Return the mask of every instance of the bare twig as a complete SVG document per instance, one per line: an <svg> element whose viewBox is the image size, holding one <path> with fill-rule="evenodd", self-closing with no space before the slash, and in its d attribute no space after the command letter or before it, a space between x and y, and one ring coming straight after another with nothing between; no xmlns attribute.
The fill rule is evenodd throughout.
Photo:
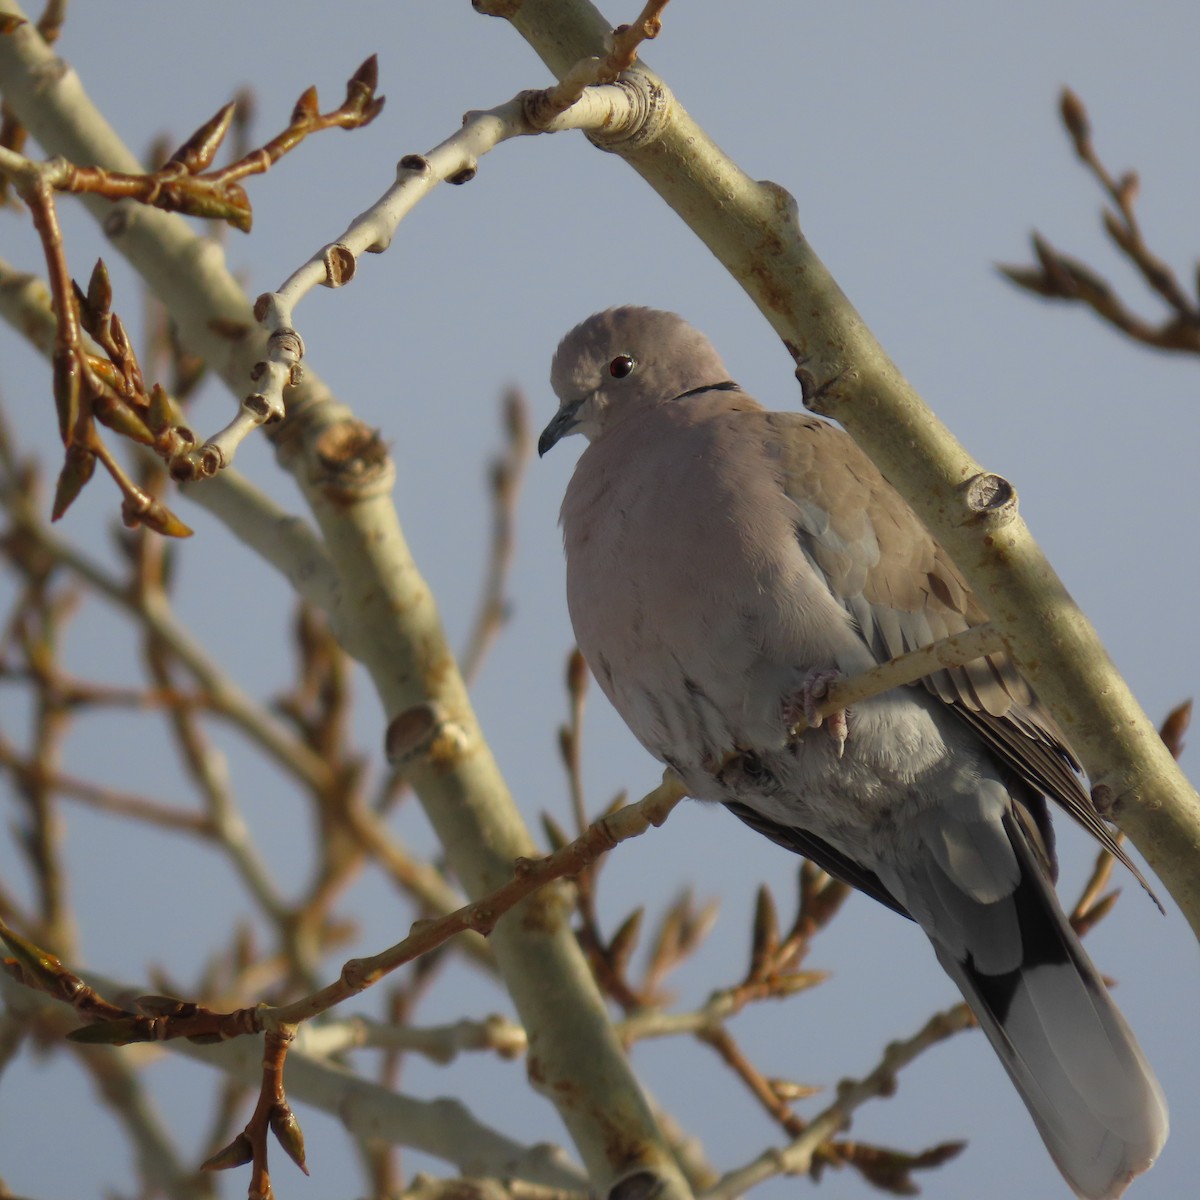
<svg viewBox="0 0 1200 1200"><path fill-rule="evenodd" d="M698 1200L734 1200L755 1185L780 1174L803 1174L811 1170L824 1144L848 1124L855 1110L870 1099L891 1095L895 1091L897 1073L930 1047L971 1026L974 1022L964 1003L931 1017L913 1036L889 1044L875 1068L860 1080L848 1080L839 1085L836 1100L805 1126L803 1132L784 1148L768 1150L748 1164L728 1173Z"/></svg>
<svg viewBox="0 0 1200 1200"><path fill-rule="evenodd" d="M823 716L899 686L915 682L940 669L966 663L1004 649L1004 642L998 631L990 624L981 625L894 658L849 679L835 681L828 686L828 696L823 699L819 710ZM799 737L809 726L801 713L795 717L789 732L792 737Z"/></svg>
<svg viewBox="0 0 1200 1200"><path fill-rule="evenodd" d="M446 1025L420 1027L391 1020L383 1022L362 1015L342 1021L302 1026L297 1038L297 1049L319 1057L326 1057L353 1048L395 1049L418 1054L440 1065L447 1065L464 1052L491 1051L503 1059L514 1059L526 1052L528 1041L524 1028L501 1015L492 1015L480 1020L462 1020Z"/></svg>
<svg viewBox="0 0 1200 1200"><path fill-rule="evenodd" d="M329 128L357 128L372 121L384 102L374 94L378 68L372 56L352 76L342 105L328 113L319 112L316 89L310 88L299 98L285 131L223 169L208 170L232 122L237 106L231 102L191 136L156 172L136 174L79 166L60 158L37 164L0 141L0 175L11 181L28 206L46 258L57 323L54 351L54 393L66 455L54 501L53 518L60 518L90 479L97 461L103 465L122 493L122 517L129 526L144 524L169 537L187 536L191 531L162 502L133 482L118 463L94 426L97 419L133 442L151 447L169 463L177 480L213 473L212 450L192 456L195 438L176 416L174 405L161 387L147 388L121 319L110 310L111 291L103 264L98 262L86 293L72 285L52 192L92 193L111 200L130 199L171 211L228 221L247 231L251 221L250 204L239 180L263 172L310 134ZM283 414L245 403L236 421L252 428ZM81 324L99 343L107 358L93 356L83 342Z"/></svg>
<svg viewBox="0 0 1200 1200"><path fill-rule="evenodd" d="M513 880L495 892L445 917L417 923L407 939L371 958L351 960L344 965L339 980L320 992L279 1009L270 1019L293 1023L310 1018L374 984L385 975L468 928L487 935L503 914L528 895L557 879L574 875L621 842L663 822L685 794L679 781L668 770L661 784L643 799L593 823L577 840L541 860L519 860Z"/></svg>
<svg viewBox="0 0 1200 1200"><path fill-rule="evenodd" d="M133 818L159 828L208 837L213 833L211 822L202 815L174 808L152 798L105 787L69 774L45 769L21 754L0 733L0 767L8 770L19 788L26 786L36 774L40 774L40 783L56 795L81 802L100 811Z"/></svg>
<svg viewBox="0 0 1200 1200"><path fill-rule="evenodd" d="M281 769L304 782L325 780L328 767L283 725L242 692L217 662L193 638L156 595L135 599L126 583L45 526L35 506L28 497L16 496L9 498L8 510L20 532L35 540L40 551L62 565L100 595L132 615L170 645L173 654L184 665L206 695L209 707L231 720L252 741L264 749Z"/></svg>
<svg viewBox="0 0 1200 1200"><path fill-rule="evenodd" d="M273 1135L296 1165L307 1175L303 1134L284 1094L282 1068L295 1031L285 1025L266 1032L264 1040L262 1082L256 1107L244 1130L227 1145L202 1164L202 1170L217 1171L251 1163L250 1200L271 1200L273 1195L268 1164L268 1134Z"/></svg>
<svg viewBox="0 0 1200 1200"><path fill-rule="evenodd" d="M27 131L6 102L0 102L0 147L19 153L23 150L27 137ZM66 14L67 0L49 0L36 25L37 31L48 47L58 40ZM0 172L0 207L8 200L8 179Z"/></svg>
<svg viewBox="0 0 1200 1200"><path fill-rule="evenodd" d="M583 58L554 86L546 90L538 99L538 113L542 120L562 113L578 102L587 88L615 82L623 72L628 71L637 60L638 49L644 41L655 39L661 30L661 15L669 0L647 0L642 12L632 24L618 26L612 33L612 49L605 58Z"/></svg>
<svg viewBox="0 0 1200 1200"><path fill-rule="evenodd" d="M89 480L99 460L122 492L122 515L128 525L145 524L169 536L186 536L191 531L157 500L130 480L95 430L97 419L123 436L172 456L192 435L175 420L169 398L159 389L148 395L120 318L110 311L111 291L102 262L96 265L86 295L75 286L68 269L48 169L23 159L17 164L8 163L5 151L0 150L0 171L9 166L9 175L28 206L43 248L56 320L52 357L55 400L60 434L67 452L54 497L53 519L61 517ZM98 340L107 359L91 354L83 339L84 329Z"/></svg>
<svg viewBox="0 0 1200 1200"><path fill-rule="evenodd" d="M480 157L509 138L579 128L612 138L632 134L656 116L625 89L611 82L634 63L639 44L657 35L667 0L648 0L636 21L614 31L610 52L605 58L584 57L566 79L548 89L524 92L493 109L466 113L462 129L425 154L407 154L399 160L396 183L338 237L292 274L276 291L262 294L255 303L255 315L268 335L267 356L253 367L254 392L243 401L244 414L186 457L196 477L212 475L231 461L238 446L255 426L250 416L260 414L258 423L283 417L283 389L297 380L305 345L293 321L296 306L315 286L340 287L353 280L362 254L386 251L402 218L442 181L461 185L476 177Z"/></svg>
<svg viewBox="0 0 1200 1200"><path fill-rule="evenodd" d="M100 1044L125 1044L182 1037L207 1039L234 1037L298 1024L367 989L400 966L430 952L465 929L488 934L504 914L523 899L551 882L576 873L621 842L662 824L684 795L680 782L668 770L661 784L641 800L593 823L582 836L555 853L538 860L518 860L513 880L493 893L441 918L416 922L409 937L374 956L348 960L336 982L300 1000L276 1007L262 1006L219 1013L189 1002L143 996L138 1002L142 1015L128 1012L102 998L63 966L59 959L29 942L0 921L0 936L16 957L4 963L25 983L72 1004L89 1025L77 1031L74 1040Z"/></svg>
<svg viewBox="0 0 1200 1200"><path fill-rule="evenodd" d="M70 1035L83 1044L121 1044L184 1037L205 1042L265 1031L262 1084L256 1109L245 1129L203 1165L213 1171L251 1163L250 1196L266 1198L271 1195L267 1151L269 1130L298 1165L305 1170L303 1138L283 1092L283 1066L297 1024L364 990L403 964L431 951L464 929L488 933L504 913L540 887L578 871L621 841L662 823L684 794L678 780L668 772L661 785L639 802L594 823L579 839L543 860L518 862L514 880L489 896L439 920L418 922L404 942L370 958L347 961L337 982L301 1000L275 1008L261 1006L222 1013L167 997L143 996L137 1001L140 1015L115 1006L62 965L62 961L28 941L0 921L0 936L15 957L3 960L4 967L21 982L72 1005L87 1024Z"/></svg>
<svg viewBox="0 0 1200 1200"><path fill-rule="evenodd" d="M1140 182L1133 170L1114 177L1099 157L1092 140L1090 119L1079 96L1065 88L1060 98L1060 115L1078 156L1109 198L1113 208L1103 210L1103 225L1111 240L1171 313L1157 324L1136 315L1101 276L1084 264L1057 251L1039 233L1032 236L1038 267L1000 266L1000 271L1016 285L1047 298L1081 303L1092 309L1100 318L1134 340L1156 349L1200 354L1200 304L1187 293L1170 267L1149 249L1134 209Z"/></svg>
<svg viewBox="0 0 1200 1200"><path fill-rule="evenodd" d="M140 1176L147 1189L184 1200L213 1200L215 1193L212 1183L187 1165L163 1125L163 1117L158 1107L144 1089L135 1070L128 1060L110 1047L76 1046L74 1052L127 1136L134 1150Z"/></svg>
<svg viewBox="0 0 1200 1200"><path fill-rule="evenodd" d="M490 647L508 619L508 602L505 593L514 555L516 506L533 445L529 427L528 403L522 393L513 388L503 398L505 447L490 465L489 476L492 517L492 531L488 563L478 610L461 661L461 671L468 686L475 680Z"/></svg>
<svg viewBox="0 0 1200 1200"><path fill-rule="evenodd" d="M236 102L229 102L199 128L156 171L138 174L108 170L97 166L79 166L58 157L38 167L10 150L0 149L0 171L20 188L32 169L44 186L60 192L98 195L110 200L130 199L168 211L226 221L247 232L251 228L251 205L239 181L252 175L262 174L309 135L331 128L355 129L370 123L382 109L385 100L373 94L379 76L375 56L364 61L347 83L346 98L338 108L321 114L316 89L310 86L297 101L287 127L279 135L225 167L209 170L238 110Z"/></svg>

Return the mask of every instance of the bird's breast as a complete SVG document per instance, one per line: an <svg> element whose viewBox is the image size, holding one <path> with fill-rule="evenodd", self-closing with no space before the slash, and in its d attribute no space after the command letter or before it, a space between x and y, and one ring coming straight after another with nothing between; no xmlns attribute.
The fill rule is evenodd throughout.
<svg viewBox="0 0 1200 1200"><path fill-rule="evenodd" d="M866 652L845 611L801 550L793 532L793 511L766 458L731 472L720 427L699 427L660 440L611 436L589 446L580 460L562 507L569 610L578 643L605 693L641 742L661 760L698 762L738 745L777 741L783 737L782 704L789 690L810 668L839 665Z"/></svg>

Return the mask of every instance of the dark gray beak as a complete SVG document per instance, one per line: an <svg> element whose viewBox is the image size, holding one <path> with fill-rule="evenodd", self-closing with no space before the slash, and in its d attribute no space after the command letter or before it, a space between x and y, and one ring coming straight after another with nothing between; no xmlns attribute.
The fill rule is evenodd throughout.
<svg viewBox="0 0 1200 1200"><path fill-rule="evenodd" d="M545 428L539 438L538 445L538 453L540 458L553 447L560 439L568 434L577 424L577 412L585 397L561 408Z"/></svg>

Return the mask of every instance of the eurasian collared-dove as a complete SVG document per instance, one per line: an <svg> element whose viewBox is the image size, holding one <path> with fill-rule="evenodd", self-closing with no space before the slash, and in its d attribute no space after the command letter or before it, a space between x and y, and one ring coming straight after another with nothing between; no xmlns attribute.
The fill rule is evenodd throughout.
<svg viewBox="0 0 1200 1200"><path fill-rule="evenodd" d="M1078 764L1052 719L1003 654L945 671L853 706L835 737L820 728L789 738L789 715L812 706L833 672L848 675L987 620L959 572L907 504L845 432L805 414L768 412L735 385L709 341L673 313L624 306L591 317L562 339L550 376L561 406L539 440L540 455L570 432L588 438L561 506L569 609L578 644L607 696L644 747L682 776L690 795L724 804L746 823L917 922L978 1018L1067 1182L1081 1198L1110 1200L1153 1162L1167 1135L1166 1103L1142 1052L1056 902L1053 837L1044 798L1051 797L1128 864L1078 778Z"/></svg>

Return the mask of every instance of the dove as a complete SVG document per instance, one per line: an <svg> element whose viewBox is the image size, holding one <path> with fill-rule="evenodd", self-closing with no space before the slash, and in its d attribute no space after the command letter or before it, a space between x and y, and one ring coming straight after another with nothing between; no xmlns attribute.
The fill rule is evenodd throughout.
<svg viewBox="0 0 1200 1200"><path fill-rule="evenodd" d="M986 613L941 545L845 431L809 414L767 411L733 381L711 343L676 314L626 305L593 315L566 335L553 358L551 384L561 404L539 439L540 456L572 433L587 438L561 506L569 612L578 646L605 695L646 750L677 773L691 797L722 804L749 826L917 923L977 1018L1069 1187L1085 1200L1112 1200L1154 1162L1168 1134L1167 1108L1156 1077L1055 898L1057 866L1047 797L1138 874L1093 804L1064 735L1007 656L1000 652L865 700L821 723L817 707L831 682L984 622ZM806 713L810 727L796 735L796 714Z"/></svg>

